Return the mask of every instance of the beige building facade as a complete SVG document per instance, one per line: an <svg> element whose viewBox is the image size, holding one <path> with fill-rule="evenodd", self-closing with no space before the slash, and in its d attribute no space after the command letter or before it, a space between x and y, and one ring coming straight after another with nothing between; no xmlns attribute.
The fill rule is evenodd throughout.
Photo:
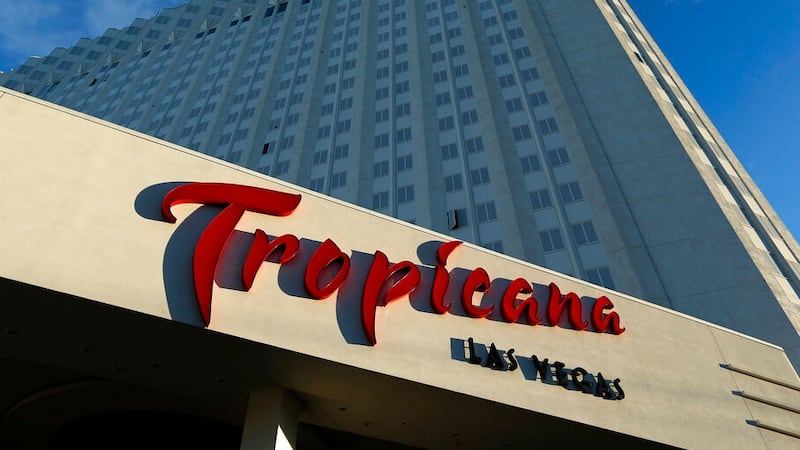
<svg viewBox="0 0 800 450"><path fill-rule="evenodd" d="M7 90L0 90L0 153L6 169L0 181L0 285L0 360L2 367L0 446L7 448L284 448L307 449L364 448L519 448L542 445L632 448L796 448L800 442L800 381L782 348L657 305L537 266L229 164L125 128Z"/></svg>
<svg viewBox="0 0 800 450"><path fill-rule="evenodd" d="M800 248L624 0L444 0L228 1L194 0L97 37L82 39L70 48L59 48L42 58L32 58L0 78L1 85L423 227L782 345L797 369L800 363Z"/></svg>

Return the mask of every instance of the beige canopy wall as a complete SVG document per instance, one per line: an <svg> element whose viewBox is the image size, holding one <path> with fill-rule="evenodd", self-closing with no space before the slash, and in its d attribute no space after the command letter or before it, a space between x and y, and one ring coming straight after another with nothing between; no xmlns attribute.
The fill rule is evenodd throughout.
<svg viewBox="0 0 800 450"><path fill-rule="evenodd" d="M3 291L0 302L0 359L5 365L0 442L42 442L63 423L109 407L187 412L243 427L257 392L277 389L294 399L301 449L305 427L333 430L357 442L359 436L403 448L518 448L532 444L612 444L623 447L744 448L796 448L800 443L800 381L780 348L651 304L467 244L459 245L446 260L452 281L446 297L454 305L450 314L436 314L430 304L437 249L450 238L223 162L135 132L5 90L0 90L0 156L4 167L0 183L0 275ZM189 202L172 208L178 222L164 220L160 202L171 188L191 182L236 184L301 195L294 212L281 217L247 211L238 222L217 268L208 329L202 325L192 284L192 257L198 238L222 209ZM375 346L369 345L361 320L362 293L377 250L393 262L410 261L422 276L416 292L375 309ZM584 298L583 321L597 298L607 296L626 331L620 334L579 331L567 321L552 327L545 318L549 283ZM302 281L312 254L329 238L353 262L345 283L326 300L311 299ZM243 289L239 273L256 229L272 236L295 235L301 244L295 259L283 265L264 261L249 292ZM620 383L625 399L613 400L559 385L556 376L544 383L532 360L532 355ZM502 289L518 277L535 285L542 324L507 323L500 313ZM458 295L467 276L480 266L493 281L480 306L496 305L489 318L477 319L465 314ZM492 343L508 369L508 351L513 347L519 366L515 371L484 367ZM469 337L482 364L469 364ZM53 417L42 420L44 404ZM330 448L316 442L306 448Z"/></svg>

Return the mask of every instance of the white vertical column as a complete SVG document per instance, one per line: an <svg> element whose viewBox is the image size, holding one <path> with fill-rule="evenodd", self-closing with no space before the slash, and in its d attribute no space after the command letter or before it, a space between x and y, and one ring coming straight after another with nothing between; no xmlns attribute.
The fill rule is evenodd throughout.
<svg viewBox="0 0 800 450"><path fill-rule="evenodd" d="M295 400L289 392L279 387L257 389L251 392L240 446L240 450L294 450L296 446L296 441L298 424L297 417L298 408Z"/></svg>

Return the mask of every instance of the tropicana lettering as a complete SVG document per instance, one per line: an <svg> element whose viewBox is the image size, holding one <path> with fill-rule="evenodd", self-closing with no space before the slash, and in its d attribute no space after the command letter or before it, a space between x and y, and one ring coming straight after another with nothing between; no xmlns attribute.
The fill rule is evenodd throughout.
<svg viewBox="0 0 800 450"><path fill-rule="evenodd" d="M196 300L205 326L210 325L213 285L221 256L235 228L245 211L275 216L288 216L297 208L301 199L300 195L255 187L223 183L191 183L176 187L166 194L162 202L162 214L172 224L177 220L170 210L174 205L188 203L222 206L222 210L202 232L195 246L192 264ZM420 271L417 265L407 260L392 264L384 253L377 249L368 273L361 297L361 325L370 344L376 345L375 317L378 304L385 305L415 291L420 283ZM313 299L326 299L342 286L350 269L350 257L341 250L333 240L327 239L313 253L305 269L304 286L307 293ZM287 263L296 257L300 248L298 237L288 234L270 239L264 231L257 229L241 271L245 290L249 291L260 267L265 260L280 251L279 264ZM519 322L524 313L528 324L535 325L542 323L539 313L539 302L534 296L532 283L522 278L517 278L508 285L499 304L503 320L509 323ZM565 310L570 327L576 330L586 330L590 323L583 319L583 306L579 296L571 292L563 294L555 283L550 283L548 303L545 314L548 323L552 326L558 325ZM439 314L446 314L452 308L445 295L451 280L450 273L446 268L448 257L462 242L454 241L441 244L436 253L437 262L430 297L432 310ZM494 305L479 307L473 303L475 294L487 292L492 282L484 268L476 268L470 272L461 290L460 300L465 313L472 318L487 318L494 310ZM595 300L591 308L590 320L593 330L600 333L610 332L617 335L624 332L618 313L611 310L614 304L606 297L602 296ZM323 278L323 273L333 274Z"/></svg>

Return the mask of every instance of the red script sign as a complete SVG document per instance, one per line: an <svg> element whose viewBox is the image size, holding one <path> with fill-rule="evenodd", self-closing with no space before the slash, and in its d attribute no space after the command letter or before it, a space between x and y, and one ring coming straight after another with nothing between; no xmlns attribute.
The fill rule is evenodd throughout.
<svg viewBox="0 0 800 450"><path fill-rule="evenodd" d="M177 219L171 212L172 206L185 203L222 206L222 210L201 233L194 250L193 263L194 285L198 307L205 325L210 325L213 285L221 256L244 212L248 211L274 216L289 216L298 206L301 199L300 195L254 187L222 183L190 183L175 188L166 194L162 202L162 213L169 222L175 223ZM361 325L370 344L376 345L375 318L377 307L411 294L420 284L420 268L409 260L391 264L384 252L376 250L362 291L361 306ZM329 297L343 285L350 270L350 257L340 249L334 241L327 239L314 252L305 268L304 287L309 297L321 300ZM242 278L245 290L249 292L260 266L274 253L282 249L278 262L283 265L297 257L300 248L298 237L288 234L271 239L260 228L256 232L242 268ZM522 278L517 278L507 286L500 302L500 311L504 321L511 323L524 321L530 325L540 324L543 320L538 316L539 302L535 297L532 283ZM549 283L549 300L545 312L548 325L557 326L566 310L569 326L576 330L586 330L590 323L583 319L583 305L579 296L571 292L563 294L555 283ZM444 314L451 310L451 305L445 296L452 277L446 267L448 257L462 242L454 241L442 244L437 251L435 273L430 296L431 307L435 313ZM493 281L484 268L476 268L470 272L461 290L460 301L465 313L471 318L486 318L494 312L495 305L480 307L473 304L475 293L488 291ZM615 306L606 296L595 299L591 309L590 319L593 330L600 333L610 332L617 335L624 332L618 313L610 310Z"/></svg>

